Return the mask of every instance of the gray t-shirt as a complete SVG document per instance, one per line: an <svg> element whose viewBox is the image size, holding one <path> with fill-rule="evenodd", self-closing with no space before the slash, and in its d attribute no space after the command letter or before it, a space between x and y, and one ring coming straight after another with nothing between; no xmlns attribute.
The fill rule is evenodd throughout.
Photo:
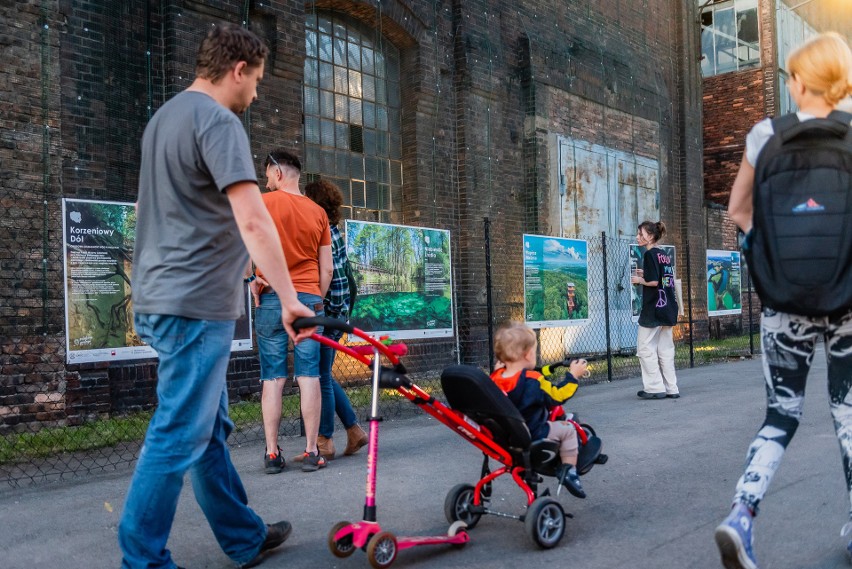
<svg viewBox="0 0 852 569"><path fill-rule="evenodd" d="M147 126L143 135L138 198L138 214L132 280L132 297L135 313L162 314L209 320L235 320L244 313L242 277L249 256L241 239L225 189L233 183L257 180L247 136L238 116L201 92L183 91L163 105L155 114Z"/></svg>

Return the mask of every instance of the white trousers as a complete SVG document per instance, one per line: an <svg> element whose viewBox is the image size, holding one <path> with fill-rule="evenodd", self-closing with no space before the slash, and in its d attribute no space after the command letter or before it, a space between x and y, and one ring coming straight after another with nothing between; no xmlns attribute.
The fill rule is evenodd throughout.
<svg viewBox="0 0 852 569"><path fill-rule="evenodd" d="M678 390L674 359L675 359L675 349L673 341L673 328L669 326L650 328L639 326L637 342L637 356L640 361L644 390L648 393L657 393L678 394Z"/></svg>

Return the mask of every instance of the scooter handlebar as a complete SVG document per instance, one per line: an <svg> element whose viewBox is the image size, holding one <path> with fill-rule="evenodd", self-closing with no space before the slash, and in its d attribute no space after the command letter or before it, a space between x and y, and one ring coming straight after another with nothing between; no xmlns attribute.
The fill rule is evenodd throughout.
<svg viewBox="0 0 852 569"><path fill-rule="evenodd" d="M321 326L325 328L337 330L350 334L353 333L354 327L344 321L334 318L322 316L318 316L316 317L306 317L298 318L292 323L292 327L297 331L303 328L317 327Z"/></svg>

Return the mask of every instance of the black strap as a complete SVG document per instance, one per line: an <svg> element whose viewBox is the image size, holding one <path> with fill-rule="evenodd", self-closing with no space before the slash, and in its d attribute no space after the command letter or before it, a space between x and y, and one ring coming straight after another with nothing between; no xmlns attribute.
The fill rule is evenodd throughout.
<svg viewBox="0 0 852 569"><path fill-rule="evenodd" d="M849 125L852 123L852 113L847 112L839 110L833 110L828 116L827 118Z"/></svg>
<svg viewBox="0 0 852 569"><path fill-rule="evenodd" d="M773 134L780 136L783 140L783 136L786 131L800 123L800 121L796 113L789 113L776 118L772 120Z"/></svg>
<svg viewBox="0 0 852 569"><path fill-rule="evenodd" d="M841 111L833 111L825 118L816 118L801 122L794 112L772 120L773 130L783 145L800 137L822 136L843 139L850 133L850 122L852 122L852 115Z"/></svg>

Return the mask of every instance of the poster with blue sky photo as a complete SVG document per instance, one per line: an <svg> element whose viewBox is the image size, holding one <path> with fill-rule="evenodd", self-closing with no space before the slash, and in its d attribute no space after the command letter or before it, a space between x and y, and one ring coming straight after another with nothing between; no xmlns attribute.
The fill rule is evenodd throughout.
<svg viewBox="0 0 852 569"><path fill-rule="evenodd" d="M526 324L533 328L558 327L587 322L589 316L588 293L588 243L584 240L532 235L523 234L524 268L524 310Z"/></svg>

